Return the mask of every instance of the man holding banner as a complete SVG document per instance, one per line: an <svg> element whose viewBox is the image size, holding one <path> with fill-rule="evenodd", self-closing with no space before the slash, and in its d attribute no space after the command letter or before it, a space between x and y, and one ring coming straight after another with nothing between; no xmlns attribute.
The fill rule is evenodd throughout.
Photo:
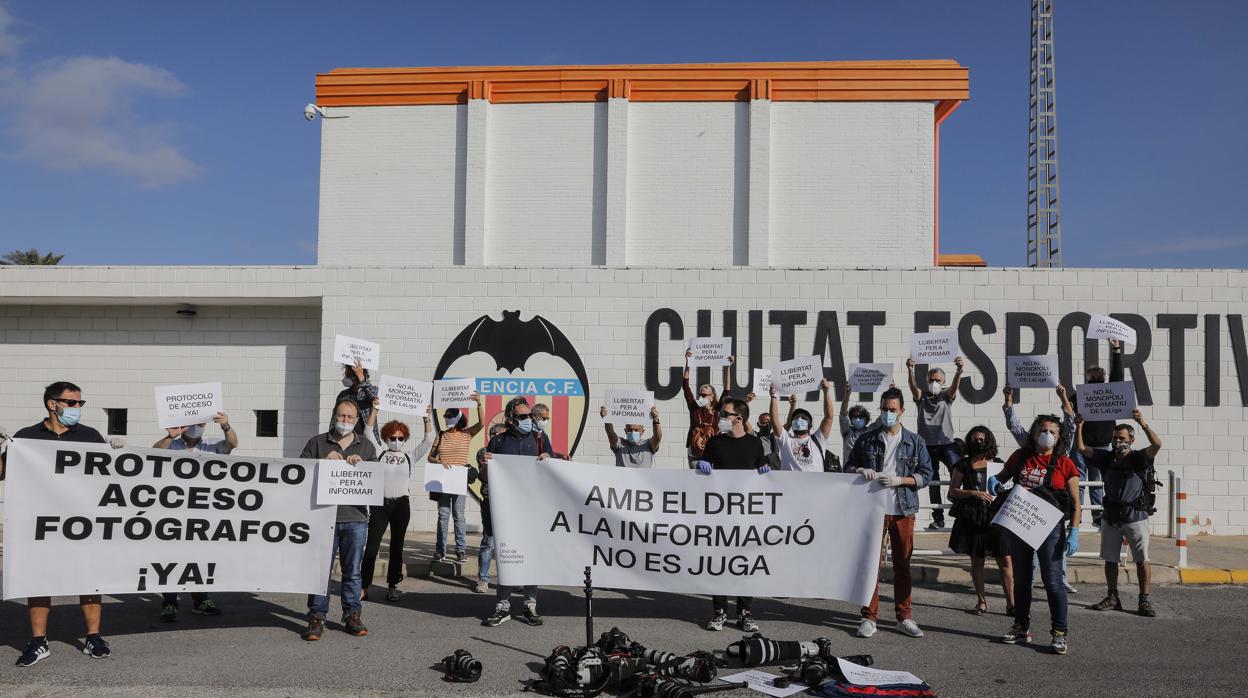
<svg viewBox="0 0 1248 698"><path fill-rule="evenodd" d="M890 388L881 395L879 421L857 440L845 465L845 472L857 472L869 482L875 480L895 492L895 496L889 497L883 523L884 532L889 536L894 577L894 606L899 630L910 637L921 638L924 632L912 618L911 598L912 590L910 563L913 547L915 515L919 508L918 491L933 478L933 466L923 439L901 426L901 418L904 413L904 396L898 388ZM857 631L858 637L869 638L876 634L879 606L879 584L878 576L874 593L868 606L861 608L862 621Z"/></svg>
<svg viewBox="0 0 1248 698"><path fill-rule="evenodd" d="M952 380L947 386L945 372L940 367L929 368L925 392L917 385L914 373L915 358L908 358L906 364L909 387L919 410L917 433L926 445L933 471L933 479L939 479L939 466L943 462L951 474L961 457L955 442L956 435L952 423L952 404L956 400L964 368L963 356L956 356L954 360L956 371ZM932 509L932 520L928 528L933 530L943 528L945 524L943 508ZM938 505L943 503L940 486L932 485L929 489L929 502Z"/></svg>

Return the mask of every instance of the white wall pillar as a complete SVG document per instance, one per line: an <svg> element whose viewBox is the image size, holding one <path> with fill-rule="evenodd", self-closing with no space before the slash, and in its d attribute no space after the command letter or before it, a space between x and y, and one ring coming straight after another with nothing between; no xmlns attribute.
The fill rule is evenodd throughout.
<svg viewBox="0 0 1248 698"><path fill-rule="evenodd" d="M625 266L627 262L626 256L628 156L628 132L629 100L624 97L613 97L608 100L607 131L607 166L605 254L602 264L609 266Z"/></svg>
<svg viewBox="0 0 1248 698"><path fill-rule="evenodd" d="M483 98L469 98L468 103L465 177L463 263L467 266L484 266L484 250L487 242L485 226L486 212L486 171L488 139L488 123L489 101Z"/></svg>
<svg viewBox="0 0 1248 698"><path fill-rule="evenodd" d="M769 244L770 237L771 99L751 99L749 114L749 168L748 219L748 265L754 267L766 267L770 265Z"/></svg>

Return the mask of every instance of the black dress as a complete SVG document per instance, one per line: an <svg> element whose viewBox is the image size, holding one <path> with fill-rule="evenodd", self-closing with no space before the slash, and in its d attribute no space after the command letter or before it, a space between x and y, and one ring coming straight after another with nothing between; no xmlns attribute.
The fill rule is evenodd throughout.
<svg viewBox="0 0 1248 698"><path fill-rule="evenodd" d="M1008 551L1002 540L1000 529L991 525L987 517L988 503L977 499L960 498L954 500L956 508L951 512L955 519L950 536L948 546L955 552L973 557L994 558L1008 555ZM977 491L986 491L986 471L974 469L968 459L963 459L954 467L962 473L962 489L973 489Z"/></svg>

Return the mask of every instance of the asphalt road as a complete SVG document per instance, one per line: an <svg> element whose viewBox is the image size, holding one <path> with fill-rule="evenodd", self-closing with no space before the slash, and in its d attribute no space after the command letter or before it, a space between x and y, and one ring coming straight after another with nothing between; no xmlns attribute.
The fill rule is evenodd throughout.
<svg viewBox="0 0 1248 698"><path fill-rule="evenodd" d="M26 607L18 603L0 603L0 695L12 698L67 695L209 697L323 696L330 691L359 695L505 695L518 693L552 647L584 640L583 597L578 589L544 589L539 597L546 624L536 628L515 620L496 628L481 627L478 621L493 605L493 596L472 594L464 580L433 579L405 580L402 603L366 602L364 618L371 632L367 638L350 638L335 622L320 643L302 642L303 598L290 595L221 594L217 599L226 613L213 619L194 616L185 610L176 625L158 622L158 596L108 597L103 627L115 653L110 660L91 660L80 653L81 618L74 604L55 607L50 630L52 657L29 669L12 666L27 639ZM756 614L765 635L774 639L831 638L841 654L872 653L877 667L908 670L927 680L943 696L1180 696L1243 695L1240 656L1248 641L1248 587L1164 587L1153 592L1160 617L1151 620L1126 612L1097 613L1081 607L1098 600L1105 589L1085 584L1073 599L1069 656L1057 657L1037 648L1005 646L994 641L1009 625L999 596L990 597L992 616L974 617L963 610L973 605L973 596L960 587L920 588L915 593L915 617L928 636L915 640L895 633L890 616L870 641L852 637L858 621L855 607L842 603L775 599L757 601ZM740 632L711 633L700 628L710 606L704 598L668 594L596 592L596 629L600 632L616 624L644 645L676 651L721 650ZM462 646L485 662L485 677L477 684L445 684L434 665L445 655ZM1047 642L1047 609L1042 602L1035 610L1036 640ZM1134 592L1124 594L1126 604L1134 606Z"/></svg>

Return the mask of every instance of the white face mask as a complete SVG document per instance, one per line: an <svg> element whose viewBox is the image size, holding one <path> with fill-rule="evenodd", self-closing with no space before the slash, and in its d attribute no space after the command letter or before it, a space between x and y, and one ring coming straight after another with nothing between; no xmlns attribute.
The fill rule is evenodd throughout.
<svg viewBox="0 0 1248 698"><path fill-rule="evenodd" d="M549 421L550 420L544 419L537 419L533 421L537 430L544 432L546 431L546 427Z"/></svg>
<svg viewBox="0 0 1248 698"><path fill-rule="evenodd" d="M718 423L718 428L721 433L727 433L732 431L733 423L730 418L721 418Z"/></svg>
<svg viewBox="0 0 1248 698"><path fill-rule="evenodd" d="M387 447L392 451L398 451L402 449L405 444L405 440L401 439L392 439L387 442Z"/></svg>
<svg viewBox="0 0 1248 698"><path fill-rule="evenodd" d="M1050 432L1046 431L1037 434L1036 442L1038 447L1043 450L1049 450L1056 444L1057 436Z"/></svg>
<svg viewBox="0 0 1248 698"><path fill-rule="evenodd" d="M354 379L344 376L342 380L343 387L350 388L354 386Z"/></svg>
<svg viewBox="0 0 1248 698"><path fill-rule="evenodd" d="M451 418L446 418L444 415L444 421L447 429L452 429L458 426L463 416L458 414Z"/></svg>
<svg viewBox="0 0 1248 698"><path fill-rule="evenodd" d="M943 383L936 381L931 381L928 387L931 394L936 394L942 391L943 387Z"/></svg>
<svg viewBox="0 0 1248 698"><path fill-rule="evenodd" d="M355 425L351 423L341 422L335 422L335 429L340 435L345 435L353 431Z"/></svg>
<svg viewBox="0 0 1248 698"><path fill-rule="evenodd" d="M710 404L710 400L704 397L700 397L695 400L695 404L699 407L705 407Z"/></svg>
<svg viewBox="0 0 1248 698"><path fill-rule="evenodd" d="M187 426L184 432L184 436L193 440L199 440L203 436L205 428L202 424Z"/></svg>

